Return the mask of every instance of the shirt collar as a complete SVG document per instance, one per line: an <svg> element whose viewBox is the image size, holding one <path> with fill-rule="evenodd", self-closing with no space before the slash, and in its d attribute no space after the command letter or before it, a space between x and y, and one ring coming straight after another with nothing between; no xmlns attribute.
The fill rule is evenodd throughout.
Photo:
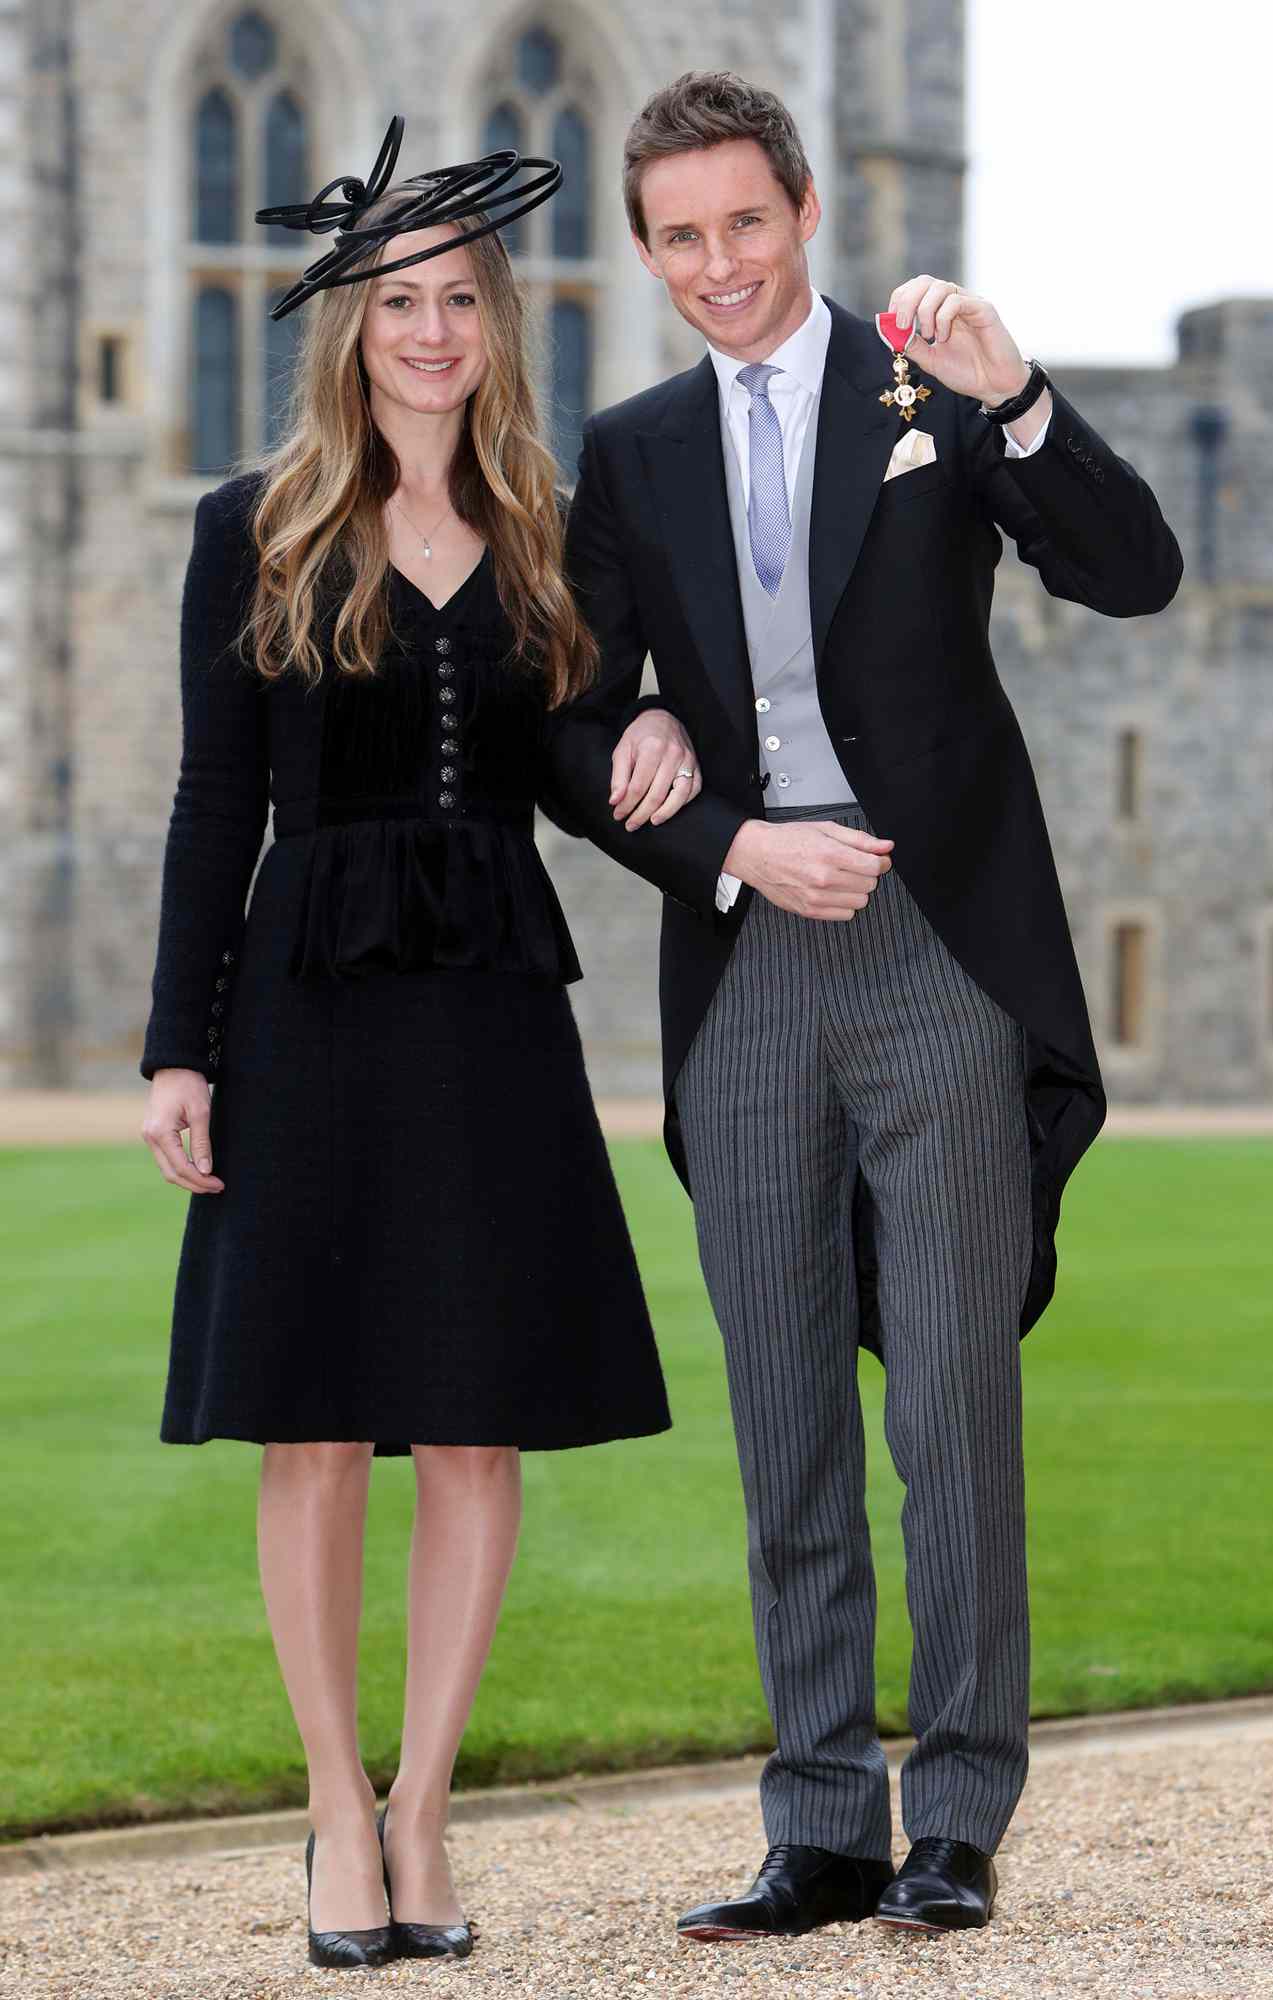
<svg viewBox="0 0 1273 2000"><path fill-rule="evenodd" d="M766 358L769 364L793 378L796 383L814 397L820 393L832 326L831 316L824 298L815 291L810 311L804 323ZM707 351L717 376L722 405L727 405L732 387L745 362L724 354L709 344Z"/></svg>

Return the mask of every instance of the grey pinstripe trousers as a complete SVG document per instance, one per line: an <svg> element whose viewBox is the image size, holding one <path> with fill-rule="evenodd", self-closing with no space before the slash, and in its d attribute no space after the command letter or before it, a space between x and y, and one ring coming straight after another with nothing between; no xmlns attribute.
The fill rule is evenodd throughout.
<svg viewBox="0 0 1273 2000"><path fill-rule="evenodd" d="M913 1648L909 1715L917 1741L901 1775L906 1835L945 1835L993 1853L1018 1801L1026 1776L1029 1660L1018 1321L1032 1253L1022 1031L959 967L893 871L851 923L805 921L755 896L729 965L676 1084L705 1279L723 1338L748 1521L750 1579L759 1665L778 1745L760 1785L767 1837L887 1860L891 1842L887 1774L873 1716L875 1589L864 1500L864 1436L857 1382L857 1308L851 1217L854 1178L863 1174L873 1197L886 1380L885 1435L906 1494L902 1515ZM866 828L860 806L773 817L823 817Z"/></svg>

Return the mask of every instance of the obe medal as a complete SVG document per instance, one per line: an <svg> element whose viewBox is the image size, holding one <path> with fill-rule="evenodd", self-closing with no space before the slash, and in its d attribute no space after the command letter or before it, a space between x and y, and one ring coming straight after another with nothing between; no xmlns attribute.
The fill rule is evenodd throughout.
<svg viewBox="0 0 1273 2000"><path fill-rule="evenodd" d="M910 379L910 365L906 358L906 352L915 336L916 328L914 320L905 331L898 327L895 313L875 314L875 322L880 338L893 354L894 386L880 394L879 400L888 408L896 407L908 424L913 420L916 404L925 402L933 391L925 384L916 385Z"/></svg>

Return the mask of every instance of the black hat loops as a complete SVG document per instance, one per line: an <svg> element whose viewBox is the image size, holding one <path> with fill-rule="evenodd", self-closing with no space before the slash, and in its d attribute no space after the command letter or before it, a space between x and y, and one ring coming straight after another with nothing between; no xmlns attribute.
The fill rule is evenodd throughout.
<svg viewBox="0 0 1273 2000"><path fill-rule="evenodd" d="M552 197L562 185L564 171L558 162L500 150L471 162L412 177L400 185L419 193L403 195L390 216L370 227L359 227L362 216L390 187L405 128L402 116L393 115L367 183L354 176L339 176L328 183L307 203L275 206L256 211L256 222L322 234L339 231L339 239L330 252L309 267L271 310L270 317L278 321L320 290L362 282L444 254L508 225ZM371 251L402 233L441 225L477 211L487 212L489 218L430 248L373 267L364 263ZM535 170L516 187L507 186L523 170ZM328 199L338 189L343 199L339 202ZM506 209L510 212L491 217L494 209Z"/></svg>

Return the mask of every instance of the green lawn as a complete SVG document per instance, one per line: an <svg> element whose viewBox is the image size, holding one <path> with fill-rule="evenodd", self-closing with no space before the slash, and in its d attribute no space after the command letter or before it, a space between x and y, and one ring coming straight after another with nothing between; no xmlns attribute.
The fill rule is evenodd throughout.
<svg viewBox="0 0 1273 2000"><path fill-rule="evenodd" d="M0 1833L300 1801L304 1780L257 1592L253 1539L255 1449L239 1444L163 1449L156 1441L171 1281L184 1201L162 1185L142 1148L0 1153L0 1261L6 1276L5 1426L0 1537L5 1605ZM1273 1688L1269 1523L1273 1515L1269 1349L1273 1325L1273 1145L1252 1142L1104 1142L1081 1168L1066 1205L1060 1298L1025 1346L1032 1533L1035 1713L1044 1715ZM626 1144L615 1153L669 1375L676 1427L668 1437L573 1454L529 1456L523 1552L460 1767L465 1785L754 1749L767 1742L744 1584L744 1534L718 1343L694 1262L689 1208L655 1144ZM410 1468L384 1462L374 1475L363 1678L364 1740L372 1774L392 1773L403 1648L402 1577L410 1507ZM903 1730L908 1642L896 1521L900 1497L879 1438L880 1371L863 1360L872 1456L872 1510L881 1583L879 1689L882 1726Z"/></svg>

